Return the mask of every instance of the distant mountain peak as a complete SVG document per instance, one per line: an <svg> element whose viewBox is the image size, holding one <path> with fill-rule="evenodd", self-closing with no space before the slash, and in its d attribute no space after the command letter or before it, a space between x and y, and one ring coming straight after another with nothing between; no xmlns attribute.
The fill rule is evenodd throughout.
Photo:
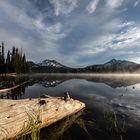
<svg viewBox="0 0 140 140"><path fill-rule="evenodd" d="M111 59L110 62L115 63L113 62L119 61L115 59Z"/></svg>
<svg viewBox="0 0 140 140"><path fill-rule="evenodd" d="M119 62L120 60L113 59L109 61L104 64L105 65L113 65Z"/></svg>
<svg viewBox="0 0 140 140"><path fill-rule="evenodd" d="M57 61L53 60L46 59L41 62L42 63L50 63L51 62L57 64L55 63L59 63Z"/></svg>
<svg viewBox="0 0 140 140"><path fill-rule="evenodd" d="M112 73L117 72L136 72L140 71L140 65L130 61L124 60L119 60L113 59L103 64L93 65L86 67L86 70L93 72L106 73L104 72L108 73L111 72L109 73L114 72Z"/></svg>
<svg viewBox="0 0 140 140"><path fill-rule="evenodd" d="M54 60L44 59L46 60L41 61L43 62L38 63L39 66L44 66L53 67L57 67L62 68L60 67L65 67L65 66Z"/></svg>
<svg viewBox="0 0 140 140"><path fill-rule="evenodd" d="M105 65L114 65L119 64L128 65L132 65L136 64L136 63L129 61L123 60L119 60L113 59L104 64Z"/></svg>

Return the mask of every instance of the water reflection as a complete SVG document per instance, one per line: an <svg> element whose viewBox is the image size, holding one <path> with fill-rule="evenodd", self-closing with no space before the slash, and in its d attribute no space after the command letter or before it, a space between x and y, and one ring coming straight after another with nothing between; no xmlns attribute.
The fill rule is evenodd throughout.
<svg viewBox="0 0 140 140"><path fill-rule="evenodd" d="M136 76L131 77L125 76L118 76L120 77L112 76L92 76L74 75L76 76L70 75L34 75L27 77L31 80L29 83L15 90L11 91L11 94L1 96L1 98L10 98L14 99L25 98L36 98L40 97L44 94L47 94L51 96L63 96L64 91L69 91L71 96L82 101L86 103L85 115L81 116L86 120L94 120L96 125L92 127L87 126L88 131L91 136L87 137L86 131L81 130L79 126L72 124L64 134L62 139L71 139L75 140L84 138L85 139L93 139L95 138L99 140L106 138L109 140L114 139L112 138L116 136L119 140L120 139L119 135L121 133L124 138L129 140L133 139L134 134L135 136L135 140L139 140L140 138L139 130L140 130L140 90L140 77ZM120 122L119 127L122 128L125 121L127 128L127 133L125 136L123 131L118 134L114 130L112 136L110 136L111 131L106 131L107 128L104 126L109 126L104 117L104 112L111 112L111 114L116 113L117 123ZM69 138L68 136L69 135L73 138ZM109 115L107 116L113 116Z"/></svg>
<svg viewBox="0 0 140 140"><path fill-rule="evenodd" d="M93 82L102 83L100 82L104 83L109 86L113 88L122 87L126 87L137 84L138 83L140 83L140 77L134 77L136 76L132 77L128 77L130 76L126 77L126 75L124 78L123 76L119 77L113 76L115 77L110 77L104 76L106 77L96 77L90 78L92 77L89 78L85 78L89 81Z"/></svg>
<svg viewBox="0 0 140 140"><path fill-rule="evenodd" d="M104 115L100 121L94 120L88 121L86 115L82 113L84 112L79 112L79 113L69 117L49 127L45 128L42 130L41 131L41 140L82 140L80 139L89 140L93 140L97 139L102 140L102 139L115 140L119 140L126 139L127 125L126 127L125 121L120 122L118 116L114 113L109 112L105 112Z"/></svg>
<svg viewBox="0 0 140 140"><path fill-rule="evenodd" d="M72 128L72 125L78 122L81 117L81 116L83 112L82 111L74 115L68 117L63 120L58 122L54 124L49 127L45 128L41 130L41 140L58 140L62 139L61 140L65 138L63 137L69 137L69 135L67 135L68 131L70 130L68 130L71 126ZM83 124L84 126L84 121Z"/></svg>
<svg viewBox="0 0 140 140"><path fill-rule="evenodd" d="M6 91L1 93L0 91L0 98L3 99L5 98L10 99L15 99L22 98L22 96L24 96L26 88L28 87L30 82L26 82L29 81L30 78L27 76L22 76L12 77L2 76L4 77L0 77L1 89L8 89L18 85L22 84L22 85L10 90L6 92Z"/></svg>
<svg viewBox="0 0 140 140"><path fill-rule="evenodd" d="M117 117L116 114L108 112L105 113L101 121L91 120L92 121L87 120L85 113L82 111L81 111L60 121L46 128L41 129L40 134L40 139L43 140L80 140L82 139L87 140L104 139L104 138L116 140L120 140L124 139L126 134L127 128L124 122L119 122ZM31 139L32 135L33 134L29 134L29 135L23 136L19 139ZM37 135L39 134L37 133L36 133Z"/></svg>

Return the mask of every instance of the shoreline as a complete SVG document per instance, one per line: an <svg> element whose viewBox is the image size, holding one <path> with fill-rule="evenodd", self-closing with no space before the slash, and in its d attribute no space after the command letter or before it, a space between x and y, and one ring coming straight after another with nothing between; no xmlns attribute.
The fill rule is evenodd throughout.
<svg viewBox="0 0 140 140"><path fill-rule="evenodd" d="M38 76L36 75L41 76L41 75L44 76L42 75L46 76L44 75L49 76L47 75L52 76L114 76L114 77L118 76L122 77L120 76L127 76L125 77L130 76L139 76L140 78L140 73L32 73L28 74L20 74L24 76L24 75L27 76L25 75ZM18 74L17 75L18 77Z"/></svg>
<svg viewBox="0 0 140 140"><path fill-rule="evenodd" d="M82 73L78 72L80 73L23 73L19 74L15 73L8 73L0 74L0 78L2 76L11 76L16 77L17 76L32 75L86 75L93 76L91 75L95 76L99 76L106 75L110 76L108 75L115 76L130 76L128 75L133 76L140 76L140 73Z"/></svg>

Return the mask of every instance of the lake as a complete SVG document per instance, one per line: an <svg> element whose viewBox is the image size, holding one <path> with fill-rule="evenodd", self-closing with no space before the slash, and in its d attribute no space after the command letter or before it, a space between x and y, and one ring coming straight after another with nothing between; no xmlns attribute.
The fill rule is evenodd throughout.
<svg viewBox="0 0 140 140"><path fill-rule="evenodd" d="M107 75L101 74L74 74L76 75L70 74L35 74L33 75L28 75L20 76L13 78L8 78L9 80L13 79L17 82L25 80L30 79L29 83L13 91L9 94L1 95L1 98L13 99L36 98L43 97L44 93L51 96L63 96L64 92L68 91L71 97L78 100L82 101L87 105L84 111L69 118L59 122L52 126L45 128L41 130L41 139L47 139L54 140L58 139L65 140L101 140L105 139L110 140L140 140L140 79L140 75L129 75L125 75L116 74L118 75L108 74Z"/></svg>

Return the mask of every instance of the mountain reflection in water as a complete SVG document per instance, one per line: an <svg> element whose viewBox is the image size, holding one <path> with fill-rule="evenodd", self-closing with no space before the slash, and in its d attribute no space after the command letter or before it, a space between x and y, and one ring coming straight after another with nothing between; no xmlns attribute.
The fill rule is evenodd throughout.
<svg viewBox="0 0 140 140"><path fill-rule="evenodd" d="M72 137L72 140L75 140L83 138L86 139L95 139L100 140L105 139L112 140L117 140L122 138L128 140L134 140L132 139L139 140L140 138L140 133L139 135L140 127L140 76L110 76L104 75L106 76L78 75L47 75L35 75L29 76L30 82L19 88L14 90L8 95L1 95L1 98L23 99L24 98L36 98L41 97L45 94L52 96L63 96L64 91L69 91L71 97L82 101L86 103L86 107L85 112L81 117L86 121L91 121L95 123L95 125L90 127L88 125L87 128L88 134L84 131L79 128L79 126L75 125L70 126L65 133L61 138L64 139ZM116 128L114 129L109 125L114 123L115 121L119 128L123 128L125 126L124 130ZM110 114L114 114L115 112L115 116L108 115L110 120L105 119L106 114ZM110 126L111 130L106 126ZM23 78L22 76L19 78ZM114 119L112 122L112 118ZM111 120L110 117L111 116Z"/></svg>

